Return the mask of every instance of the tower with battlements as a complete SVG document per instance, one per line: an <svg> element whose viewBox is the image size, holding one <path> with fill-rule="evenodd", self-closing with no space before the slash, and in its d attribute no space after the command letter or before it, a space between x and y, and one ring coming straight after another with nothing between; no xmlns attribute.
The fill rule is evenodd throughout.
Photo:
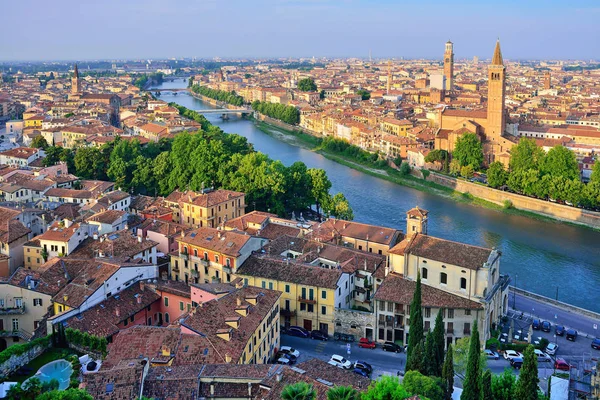
<svg viewBox="0 0 600 400"><path fill-rule="evenodd" d="M453 47L453 43L451 41L447 41L445 46L444 59L444 74L446 78L445 90L450 92L453 88L454 59Z"/></svg>

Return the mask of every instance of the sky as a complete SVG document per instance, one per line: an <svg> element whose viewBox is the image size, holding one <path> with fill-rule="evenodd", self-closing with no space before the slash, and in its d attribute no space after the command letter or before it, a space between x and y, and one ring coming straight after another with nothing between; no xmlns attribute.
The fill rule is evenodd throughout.
<svg viewBox="0 0 600 400"><path fill-rule="evenodd" d="M137 0L1 0L2 32L0 40L0 60L48 60L127 59L189 57L207 58L318 57L369 57L369 50L374 58L441 58L446 40L453 40L456 59L478 57L484 59L491 58L496 39L500 37L504 59L600 59L600 0L496 0L417 0L413 1L391 0Z"/></svg>

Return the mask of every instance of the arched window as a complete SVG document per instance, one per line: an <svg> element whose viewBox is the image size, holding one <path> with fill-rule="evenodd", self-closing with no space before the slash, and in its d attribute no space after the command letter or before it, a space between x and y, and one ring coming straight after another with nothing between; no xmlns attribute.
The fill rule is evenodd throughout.
<svg viewBox="0 0 600 400"><path fill-rule="evenodd" d="M441 273L440 274L440 283L443 284L447 284L447 274L443 272Z"/></svg>
<svg viewBox="0 0 600 400"><path fill-rule="evenodd" d="M198 257L196 256L198 256L198 252L197 249L194 249L194 256Z"/></svg>
<svg viewBox="0 0 600 400"><path fill-rule="evenodd" d="M467 286L467 282L466 278L462 277L464 278L461 278L460 283L460 287L461 289L465 289L466 291Z"/></svg>
<svg viewBox="0 0 600 400"><path fill-rule="evenodd" d="M428 271L426 267L425 269L423 266L421 274L422 275L422 279L427 279L428 275Z"/></svg>

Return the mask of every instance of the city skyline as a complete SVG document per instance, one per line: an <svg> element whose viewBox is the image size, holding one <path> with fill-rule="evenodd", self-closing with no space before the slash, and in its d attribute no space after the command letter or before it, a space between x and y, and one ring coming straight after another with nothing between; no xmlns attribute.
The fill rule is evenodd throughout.
<svg viewBox="0 0 600 400"><path fill-rule="evenodd" d="M491 58L490 44L500 37L507 60L528 59L567 59L589 60L597 57L600 45L584 38L598 36L597 18L600 12L597 2L590 0L567 6L556 1L521 4L514 1L492 4L464 1L448 4L438 1L416 4L378 0L374 2L318 0L302 1L293 0L277 1L264 0L248 4L236 0L229 2L226 8L214 0L188 2L128 1L125 5L112 0L100 4L81 4L68 0L64 6L48 9L38 0L28 0L9 4L4 10L6 29L15 40L0 42L0 61L29 60L146 59L193 57L205 58L346 57L369 58L418 58L441 59L444 43L449 39L455 43L456 60L478 57L483 60ZM565 16L571 16L577 23L565 23Z"/></svg>

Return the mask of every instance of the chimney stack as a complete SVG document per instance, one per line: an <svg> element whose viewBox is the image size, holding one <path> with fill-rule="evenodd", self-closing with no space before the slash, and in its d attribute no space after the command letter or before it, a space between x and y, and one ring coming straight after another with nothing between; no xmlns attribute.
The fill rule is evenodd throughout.
<svg viewBox="0 0 600 400"><path fill-rule="evenodd" d="M118 317L120 317L120 310L118 306L115 310L115 315Z"/></svg>

